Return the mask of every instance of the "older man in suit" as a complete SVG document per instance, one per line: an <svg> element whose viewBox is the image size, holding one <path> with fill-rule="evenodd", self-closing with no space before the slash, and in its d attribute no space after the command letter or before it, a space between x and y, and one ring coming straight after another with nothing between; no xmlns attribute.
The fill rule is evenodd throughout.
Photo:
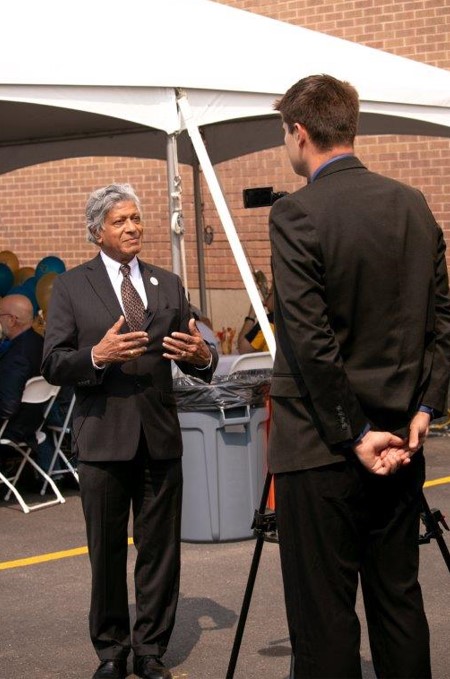
<svg viewBox="0 0 450 679"><path fill-rule="evenodd" d="M143 237L140 202L131 186L118 184L100 188L89 197L86 210L88 238L102 250L96 258L61 275L55 281L47 320L42 371L51 383L74 385L77 400L73 413L73 440L79 463L81 496L86 522L92 573L90 632L100 663L93 678L120 679L127 676L127 658L131 645L134 652L134 673L145 679L167 679L172 676L161 660L173 628L179 587L182 472L181 465L182 444L175 399L172 391L171 358L183 371L209 382L217 362L217 352L204 341L193 320L178 276L138 259ZM136 619L131 636L126 580L127 530L130 506L133 511L133 535L137 553L135 571Z"/></svg>
<svg viewBox="0 0 450 679"><path fill-rule="evenodd" d="M33 330L33 307L30 301L26 296L18 294L12 294L0 299L0 321L3 335L9 340L7 348L0 356L0 421L9 418L9 423L4 435L14 440L26 440L37 446L35 431L39 425L42 418L44 408L40 405L22 404L23 391L28 380L40 374L40 366L42 358L43 340L41 336Z"/></svg>
<svg viewBox="0 0 450 679"><path fill-rule="evenodd" d="M295 173L307 177L308 185L272 205L270 223L275 299L276 354L271 389L273 410L269 446L269 466L275 475L276 507L288 619L295 661L295 677L361 678L359 648L360 630L354 607L359 576L362 585L373 660L377 676L416 679L430 676L429 635L418 579L418 531L424 468L423 445L431 416L444 412L449 378L450 334L450 307L443 235L420 192L369 171L354 155L353 144L357 129L359 104L355 88L325 74L299 80L274 106L281 112L288 155Z"/></svg>

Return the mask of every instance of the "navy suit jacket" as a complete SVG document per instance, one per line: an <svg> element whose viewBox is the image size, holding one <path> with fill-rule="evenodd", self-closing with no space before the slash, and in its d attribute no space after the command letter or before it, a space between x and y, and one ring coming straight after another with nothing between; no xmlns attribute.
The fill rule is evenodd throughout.
<svg viewBox="0 0 450 679"><path fill-rule="evenodd" d="M8 347L4 353L0 355L0 420L11 418L4 436L16 439L35 440L34 433L40 422L44 407L28 404L22 404L21 400L26 382L31 378L39 375L43 349L43 338L31 328L20 334L10 342Z"/></svg>

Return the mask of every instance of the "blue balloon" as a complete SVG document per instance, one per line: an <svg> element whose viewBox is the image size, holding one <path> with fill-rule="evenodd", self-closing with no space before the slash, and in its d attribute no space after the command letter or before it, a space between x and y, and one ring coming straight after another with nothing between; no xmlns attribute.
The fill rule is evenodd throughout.
<svg viewBox="0 0 450 679"><path fill-rule="evenodd" d="M46 256L38 263L36 267L35 274L36 279L38 279L50 272L59 274L64 272L66 269L64 262L59 258L55 256Z"/></svg>
<svg viewBox="0 0 450 679"><path fill-rule="evenodd" d="M11 269L5 264L1 262L0 265L0 296L5 296L8 292L12 286L14 282L14 275Z"/></svg>
<svg viewBox="0 0 450 679"><path fill-rule="evenodd" d="M6 296L18 294L27 296L25 288L24 289L22 285L15 285L11 287L10 288Z"/></svg>
<svg viewBox="0 0 450 679"><path fill-rule="evenodd" d="M35 291L36 287L37 281L38 280L36 276L31 276L31 277L27 279L22 283L21 284L22 287L28 290Z"/></svg>

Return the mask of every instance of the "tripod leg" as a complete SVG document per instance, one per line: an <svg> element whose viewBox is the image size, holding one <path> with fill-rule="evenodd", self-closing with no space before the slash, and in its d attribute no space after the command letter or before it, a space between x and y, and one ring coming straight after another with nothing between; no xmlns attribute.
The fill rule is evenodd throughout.
<svg viewBox="0 0 450 679"><path fill-rule="evenodd" d="M295 658L293 654L291 654L290 671L289 675L289 679L295 679L294 674L294 669Z"/></svg>
<svg viewBox="0 0 450 679"><path fill-rule="evenodd" d="M242 639L250 603L261 554L264 541L264 535L259 535L257 539L256 545L248 580L237 628L234 642L226 676L226 679L233 679Z"/></svg>
<svg viewBox="0 0 450 679"><path fill-rule="evenodd" d="M239 619L234 642L229 662L226 679L233 679L242 639L257 573L265 537L264 532L260 531L257 537L255 549L250 570ZM266 478L261 498L259 510L261 514L265 513L272 476L268 471Z"/></svg>
<svg viewBox="0 0 450 679"><path fill-rule="evenodd" d="M442 532L437 521L430 508L422 490L422 496L421 500L422 504L422 508L433 530L433 536L436 540L448 569L450 572L450 553L445 541L442 535Z"/></svg>

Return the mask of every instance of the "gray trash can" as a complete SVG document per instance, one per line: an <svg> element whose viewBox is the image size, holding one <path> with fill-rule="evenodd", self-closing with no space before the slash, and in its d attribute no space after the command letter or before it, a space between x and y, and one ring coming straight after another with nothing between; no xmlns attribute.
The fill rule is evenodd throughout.
<svg viewBox="0 0 450 679"><path fill-rule="evenodd" d="M254 512L259 505L266 475L267 430L269 413L267 402L271 371L247 371L224 378L215 378L211 386L190 377L176 379L174 386L177 399L183 443L183 472L184 480L181 535L183 542L215 542L253 538L252 524Z"/></svg>

